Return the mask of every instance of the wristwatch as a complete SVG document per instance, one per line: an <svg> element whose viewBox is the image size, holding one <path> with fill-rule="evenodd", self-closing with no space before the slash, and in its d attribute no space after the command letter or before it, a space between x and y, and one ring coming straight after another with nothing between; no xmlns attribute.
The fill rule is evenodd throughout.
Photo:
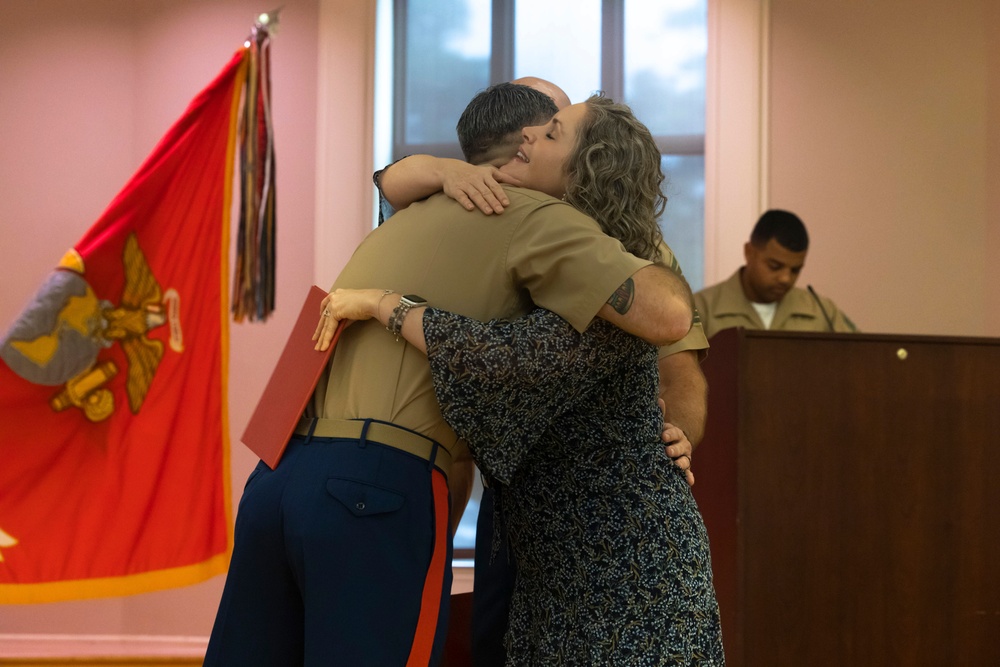
<svg viewBox="0 0 1000 667"><path fill-rule="evenodd" d="M402 295L399 303L393 311L388 321L387 330L395 336L397 341L399 340L403 321L411 308L426 306L427 300L417 295Z"/></svg>

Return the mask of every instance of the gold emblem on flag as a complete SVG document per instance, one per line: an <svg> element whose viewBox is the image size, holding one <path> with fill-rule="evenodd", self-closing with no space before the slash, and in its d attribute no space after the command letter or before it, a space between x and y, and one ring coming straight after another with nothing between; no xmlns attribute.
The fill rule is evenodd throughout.
<svg viewBox="0 0 1000 667"><path fill-rule="evenodd" d="M169 289L165 295L150 268L133 232L127 237L123 253L125 283L119 306L98 298L86 280L83 260L75 250L69 251L60 263L60 268L43 287L34 304L25 313L0 347L0 355L14 371L29 381L45 385L62 385L61 390L50 399L50 406L57 411L78 407L91 422L98 422L108 418L115 410L114 394L105 385L120 372L117 364L113 359L98 360L98 353L118 342L127 359L126 391L131 412L136 415L141 408L164 353L164 342L147 337L148 332L170 321L170 347L178 352L183 351L179 312L179 294Z"/></svg>

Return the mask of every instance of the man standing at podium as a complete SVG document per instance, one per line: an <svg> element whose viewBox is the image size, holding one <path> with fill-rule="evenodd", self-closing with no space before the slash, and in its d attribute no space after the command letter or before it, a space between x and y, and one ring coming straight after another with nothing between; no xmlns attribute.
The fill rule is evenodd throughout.
<svg viewBox="0 0 1000 667"><path fill-rule="evenodd" d="M694 295L696 306L706 335L710 338L721 330L737 327L772 330L853 332L857 330L854 324L829 298L821 297L809 286L805 290L794 286L805 263L809 240L805 226L796 214L773 208L761 215L744 247L746 264L725 281L704 289Z"/></svg>

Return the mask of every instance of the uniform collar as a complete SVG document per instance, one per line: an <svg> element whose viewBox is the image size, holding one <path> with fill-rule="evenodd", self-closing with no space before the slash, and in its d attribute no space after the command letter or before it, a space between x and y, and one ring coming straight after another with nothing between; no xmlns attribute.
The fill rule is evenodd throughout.
<svg viewBox="0 0 1000 667"><path fill-rule="evenodd" d="M714 309L716 315L732 315L741 314L764 326L751 302L746 296L743 290L741 278L742 266L726 281ZM774 318L772 322L772 329L777 328L787 319L794 316L814 318L818 315L812 299L805 290L793 286L778 303Z"/></svg>
<svg viewBox="0 0 1000 667"><path fill-rule="evenodd" d="M752 314L756 319L756 313L744 293L741 281L742 266L724 283L718 300L714 307L715 315Z"/></svg>

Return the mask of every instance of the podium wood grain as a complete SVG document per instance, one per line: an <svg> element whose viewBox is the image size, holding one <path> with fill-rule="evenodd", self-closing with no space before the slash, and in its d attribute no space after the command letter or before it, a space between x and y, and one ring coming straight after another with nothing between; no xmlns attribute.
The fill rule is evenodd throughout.
<svg viewBox="0 0 1000 667"><path fill-rule="evenodd" d="M1000 385L1000 340L919 336L816 334L727 330L714 337L704 367L709 383L709 417L705 438L695 454L696 496L708 526L728 662L735 666L826 665L1000 665Z"/></svg>

